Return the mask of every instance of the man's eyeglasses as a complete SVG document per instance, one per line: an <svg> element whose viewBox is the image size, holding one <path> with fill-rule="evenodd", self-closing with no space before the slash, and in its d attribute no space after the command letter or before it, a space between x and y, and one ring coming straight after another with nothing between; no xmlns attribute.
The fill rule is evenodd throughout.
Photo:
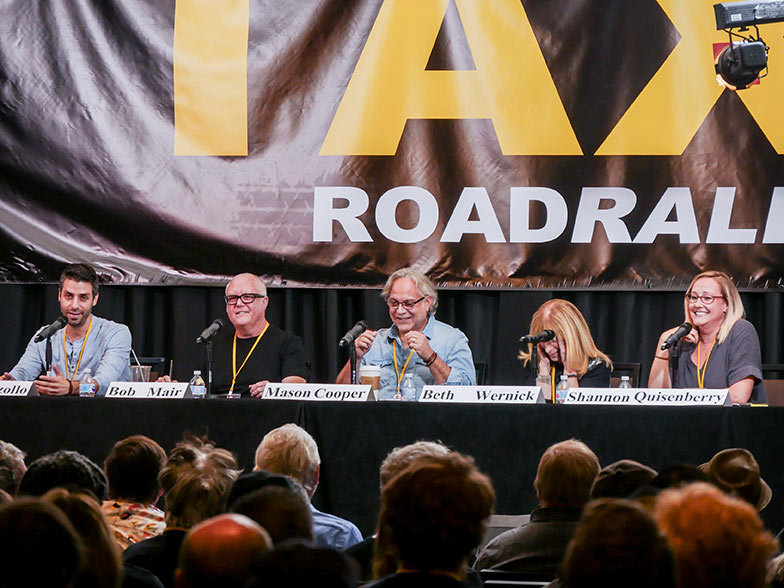
<svg viewBox="0 0 784 588"><path fill-rule="evenodd" d="M423 296L419 299L415 300L399 301L391 298L386 301L390 309L394 310L401 306L406 310L410 311L414 309L417 304L426 298L426 296Z"/></svg>
<svg viewBox="0 0 784 588"><path fill-rule="evenodd" d="M711 295L704 295L700 296L690 293L685 295L686 300L690 303L696 303L699 301L706 305L711 305L715 299L720 298L726 298L722 295L715 296Z"/></svg>
<svg viewBox="0 0 784 588"><path fill-rule="evenodd" d="M227 305L236 305L240 299L246 305L252 304L256 299L264 298L267 296L257 293L244 293L240 295L227 295L223 297Z"/></svg>

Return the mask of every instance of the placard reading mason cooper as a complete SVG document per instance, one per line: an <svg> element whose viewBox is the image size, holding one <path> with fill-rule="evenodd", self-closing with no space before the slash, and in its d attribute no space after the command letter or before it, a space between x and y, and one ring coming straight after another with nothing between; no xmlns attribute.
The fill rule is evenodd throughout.
<svg viewBox="0 0 784 588"><path fill-rule="evenodd" d="M625 389L615 388L570 388L567 393L565 404L635 405L656 406L730 406L731 402L729 396L728 389L687 389L629 388Z"/></svg>
<svg viewBox="0 0 784 588"><path fill-rule="evenodd" d="M492 404L539 404L544 403L544 397L540 387L534 386L462 386L435 385L424 387L419 402L475 403Z"/></svg>
<svg viewBox="0 0 784 588"><path fill-rule="evenodd" d="M360 402L376 400L372 394L370 385L317 384L313 383L308 384L286 383L268 383L260 398L267 399L298 400L303 401L337 401Z"/></svg>

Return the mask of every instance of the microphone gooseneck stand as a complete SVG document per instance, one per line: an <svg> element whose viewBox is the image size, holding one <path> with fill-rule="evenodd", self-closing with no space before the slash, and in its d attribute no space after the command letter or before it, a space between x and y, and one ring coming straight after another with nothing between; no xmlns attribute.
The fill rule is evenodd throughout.
<svg viewBox="0 0 784 588"><path fill-rule="evenodd" d="M678 388L678 367L679 361L678 362L679 351L681 342L680 340L670 347L669 366L670 371L671 375L671 388Z"/></svg>
<svg viewBox="0 0 784 588"><path fill-rule="evenodd" d="M46 338L45 357L46 363L45 367L47 376L51 372L52 368L52 347L51 336Z"/></svg>
<svg viewBox="0 0 784 588"><path fill-rule="evenodd" d="M211 339L206 342L206 351L207 373L207 394L208 396L212 394L213 372L213 344Z"/></svg>

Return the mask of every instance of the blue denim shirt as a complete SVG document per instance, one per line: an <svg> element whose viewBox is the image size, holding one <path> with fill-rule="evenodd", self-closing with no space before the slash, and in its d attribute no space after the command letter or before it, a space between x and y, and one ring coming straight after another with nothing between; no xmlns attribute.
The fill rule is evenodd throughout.
<svg viewBox="0 0 784 588"><path fill-rule="evenodd" d="M341 551L363 540L360 530L351 522L331 514L320 512L311 503L310 507L313 523L314 540L317 546L328 547Z"/></svg>
<svg viewBox="0 0 784 588"><path fill-rule="evenodd" d="M94 378L99 384L98 396L103 396L112 381L128 381L130 377L129 361L131 345L131 334L127 326L93 315L93 323L79 367L79 374L73 375L81 351L84 338L75 341L65 338L65 356L63 344L64 329L59 330L51 337L52 345L52 360L64 377L66 375L65 362L66 356L68 361L68 379L78 379L85 368L90 368ZM34 380L45 370L46 358L46 339L36 343L31 338L22 357L16 365L9 373L15 380L28 381Z"/></svg>
<svg viewBox="0 0 784 588"><path fill-rule="evenodd" d="M431 315L423 331L428 338L430 346L451 369L445 385L476 385L476 374L472 354L468 344L468 339L460 330L438 321ZM397 388L397 376L395 370L393 356L393 341L396 341L396 350L398 362L398 367L401 371L408 356L408 351L403 349L396 326L392 324L390 328L380 329L370 349L361 359L361 365L381 366L381 379L379 400L392 400ZM435 381L430 369L424 365L425 361L414 352L405 373L413 373L418 399L424 385L433 385Z"/></svg>

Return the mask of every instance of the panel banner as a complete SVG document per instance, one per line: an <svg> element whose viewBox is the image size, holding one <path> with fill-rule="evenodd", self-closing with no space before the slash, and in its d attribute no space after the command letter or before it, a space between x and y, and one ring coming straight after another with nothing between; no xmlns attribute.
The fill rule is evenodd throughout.
<svg viewBox="0 0 784 588"><path fill-rule="evenodd" d="M0 4L0 214L0 282L52 281L67 261L87 261L116 284L212 284L245 270L261 274L275 286L378 286L396 268L415 264L442 286L681 289L701 269L721 269L731 274L741 288L775 288L784 285L784 124L784 24L764 24L759 31L770 48L768 77L737 94L716 84L713 45L727 42L727 34L716 30L711 0L316 0L301 3L264 0L11 0Z"/></svg>

